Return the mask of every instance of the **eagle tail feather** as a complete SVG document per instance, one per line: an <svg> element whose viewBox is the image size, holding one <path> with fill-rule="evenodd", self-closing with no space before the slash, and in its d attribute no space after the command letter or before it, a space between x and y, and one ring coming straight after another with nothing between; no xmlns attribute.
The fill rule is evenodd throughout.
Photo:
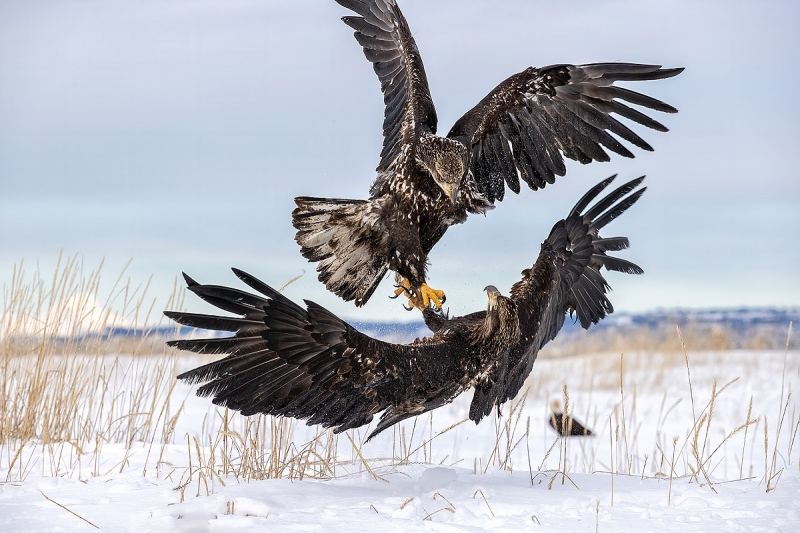
<svg viewBox="0 0 800 533"><path fill-rule="evenodd" d="M301 247L301 254L311 262L317 262L318 279L325 284L326 288L346 301L355 300L355 305L360 307L367 302L387 272L388 265L385 259L376 253L376 246L387 236L381 227L378 214L380 210L379 200L358 200L299 197L295 199L297 207L292 214L293 224L297 231L295 239Z"/></svg>

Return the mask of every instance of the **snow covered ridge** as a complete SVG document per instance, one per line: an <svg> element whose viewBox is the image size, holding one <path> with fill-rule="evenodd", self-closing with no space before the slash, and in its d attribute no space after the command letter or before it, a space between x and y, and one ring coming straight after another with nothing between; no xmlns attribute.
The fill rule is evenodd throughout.
<svg viewBox="0 0 800 533"><path fill-rule="evenodd" d="M684 325L691 323L725 325L729 325L736 328L746 328L755 326L768 325L787 328L790 322L800 323L800 309L740 308L739 309L677 310L663 310L640 314L614 313L595 326L601 328L610 328L631 325L645 325L653 327L666 323Z"/></svg>
<svg viewBox="0 0 800 533"><path fill-rule="evenodd" d="M657 311L639 314L614 313L591 327L590 331L609 330L625 331L634 328L647 328L651 329L698 326L707 327L723 327L742 335L747 335L760 328L768 328L786 332L791 322L796 330L800 322L800 309L741 308L736 309L686 310ZM185 326L161 324L147 327L132 327L117 325L99 330L82 332L79 336L86 339L95 338L113 339L136 338L151 336L162 337L166 339L199 335L207 337L217 335L223 336L229 334L222 332L199 331ZM422 321L402 322L378 322L350 320L350 324L360 331L380 339L396 342L409 342L415 338L430 335L430 332ZM567 319L559 337L580 334L586 334L579 324ZM72 334L68 329L58 335L60 339L65 340ZM781 348L784 344L778 344L773 348Z"/></svg>
<svg viewBox="0 0 800 533"><path fill-rule="evenodd" d="M760 337L760 349L779 349L785 347L787 333L790 323L794 324L795 331L800 323L800 309L741 308L736 309L684 310L663 310L638 314L613 313L591 327L589 331L583 330L578 322L567 319L554 343L568 344L582 339L578 337L589 335L588 340L594 335L603 336L610 334L627 334L634 331L666 332L674 337L676 325L684 331L690 330L697 336L719 335L723 333L729 337L728 344L724 349L750 349L746 340ZM350 322L360 330L381 339L405 342L430 334L422 322L394 323ZM796 342L790 339L790 348L796 349ZM549 353L546 346L542 354ZM704 348L712 348L704 343Z"/></svg>

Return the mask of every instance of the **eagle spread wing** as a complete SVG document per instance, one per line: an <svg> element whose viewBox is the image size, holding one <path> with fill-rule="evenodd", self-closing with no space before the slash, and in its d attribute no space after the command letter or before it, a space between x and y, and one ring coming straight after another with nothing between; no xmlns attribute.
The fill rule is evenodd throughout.
<svg viewBox="0 0 800 533"><path fill-rule="evenodd" d="M637 188L645 177L630 181L611 192L587 209L588 205L614 180L613 175L590 189L577 203L566 218L557 222L542 245L539 257L534 265L522 272L523 278L512 287L510 298L517 306L520 324L521 338L519 345L510 351L509 361L488 378L483 388L477 386L470 412L470 418L477 421L497 406L516 396L530 372L540 349L557 336L568 314L574 315L585 330L614 310L607 293L610 288L600 271L603 268L630 274L642 274L643 270L637 265L619 257L609 256L606 252L625 250L630 243L626 237L600 237L599 230L624 212L640 198L646 188Z"/></svg>
<svg viewBox="0 0 800 533"><path fill-rule="evenodd" d="M453 382L448 373L457 372L465 327L455 327L421 342L405 345L387 343L362 334L318 304L307 300L305 310L262 281L242 271L233 269L238 277L262 296L223 286L202 285L184 274L189 289L205 301L239 317L224 317L191 313L165 312L166 316L183 325L206 329L233 332L235 336L168 341L170 346L205 354L230 354L224 358L179 375L179 379L192 383L206 383L197 390L199 396L212 396L215 404L237 410L246 415L260 413L308 419L308 423L332 427L338 432L369 423L375 413L386 410L383 418L373 435L398 421L442 405L441 400L449 401L464 388ZM420 389L428 389L429 397L411 393ZM445 383L444 389L436 383Z"/></svg>
<svg viewBox="0 0 800 533"><path fill-rule="evenodd" d="M413 147L422 133L436 133L437 119L422 61L406 21L394 0L336 0L361 16L345 16L342 20L355 31L354 35L377 74L386 105L383 128L384 141L378 168L379 176L372 188L373 193L369 201L310 197L296 197L297 208L291 213L302 255L311 261L318 262L319 279L328 289L347 301L354 300L357 306L362 306L368 301L393 262L415 256L417 271L422 271L426 254L420 242L418 229L410 227L412 219L382 187L398 176L401 182L416 166ZM398 242L402 243L402 254L391 254Z"/></svg>
<svg viewBox="0 0 800 533"><path fill-rule="evenodd" d="M417 139L418 129L432 133L436 132L437 118L422 60L406 20L394 0L335 0L342 5L361 16L346 16L341 19L355 31L354 36L363 49L365 56L372 64L381 84L381 89L384 96L385 110L383 128L384 141L378 171L386 171L401 153L403 147Z"/></svg>
<svg viewBox="0 0 800 533"><path fill-rule="evenodd" d="M606 294L609 286L599 272L601 268L641 274L639 266L605 254L628 247L626 237L601 238L597 231L632 205L645 189L631 193L642 179L626 184L584 210L611 181L613 177L594 187L550 233L535 264L525 272L506 299L492 287L489 309L453 319L426 309L426 322L435 332L432 336L407 345L393 344L370 338L315 303L306 300L304 309L253 276L234 269L237 276L260 295L226 287L200 284L185 275L190 290L209 303L238 316L228 317L167 311L165 315L186 326L232 332L230 337L169 341L171 346L200 353L225 354L229 356L177 376L191 383L203 383L197 394L213 397L213 402L247 414L261 413L299 418L340 431L370 423L376 413L384 412L371 437L399 421L445 405L470 386L476 388L469 415L477 423L496 406L515 396L530 371L540 348L557 335L567 313L574 312L585 329L613 310Z"/></svg>
<svg viewBox="0 0 800 533"><path fill-rule="evenodd" d="M503 199L506 185L517 194L520 190L519 176L533 191L542 188L567 172L562 155L585 164L595 161L610 161L604 147L622 156L632 158L633 154L613 134L643 150L652 151L651 146L611 113L658 131L668 131L665 126L625 103L633 104L666 113L676 113L675 108L659 100L613 84L618 81L639 81L669 78L683 72L682 68L664 69L657 65L622 63L598 63L583 65L556 65L540 68L531 67L503 81L472 109L459 119L447 136L462 141L471 151L470 168L480 190L490 202Z"/></svg>

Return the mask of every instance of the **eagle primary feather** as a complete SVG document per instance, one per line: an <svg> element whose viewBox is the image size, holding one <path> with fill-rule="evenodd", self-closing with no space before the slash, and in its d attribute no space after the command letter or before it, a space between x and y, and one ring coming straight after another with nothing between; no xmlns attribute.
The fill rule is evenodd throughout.
<svg viewBox="0 0 800 533"><path fill-rule="evenodd" d="M625 157L634 157L624 142L648 151L653 148L615 116L661 132L668 129L630 104L666 113L677 112L672 106L645 95L617 86L615 82L655 80L675 76L683 70L628 63L566 64L527 69L506 79L456 122L446 137L437 136L437 117L420 53L404 16L394 0L336 0L359 16L344 16L379 80L384 99L383 146L369 200L328 199L298 196L292 218L302 255L317 265L318 277L330 291L360 307L367 302L389 269L401 277L414 306L425 309L431 296L438 308L444 295L426 286L428 254L451 225L465 222L469 214L484 214L504 197L506 186L518 194L522 181L535 191L566 173L565 157L584 163L609 160L608 150Z"/></svg>
<svg viewBox="0 0 800 533"><path fill-rule="evenodd" d="M531 370L540 348L556 336L568 314L574 314L585 329L614 310L607 296L609 286L600 271L604 268L638 274L643 271L636 265L605 253L628 248L626 237L602 238L598 231L637 201L645 189L639 187L643 177L621 186L587 208L614 179L613 175L592 188L563 220L558 221L543 244L538 258L504 298L494 286L485 287L490 300L487 310L453 318L427 307L422 314L433 334L410 344L391 344L365 335L317 304L306 300L304 308L249 274L234 269L234 273L259 295L221 286L203 285L184 275L189 289L208 303L238 316L228 317L168 311L164 314L183 325L232 332L232 337L168 341L171 346L200 353L229 354L224 358L181 374L177 377L190 383L202 383L197 394L213 397L213 402L249 415L259 413L293 417L340 431L370 423L376 414L383 413L370 438L397 422L445 405L467 389L475 389L469 415L476 423L497 407L517 394Z"/></svg>

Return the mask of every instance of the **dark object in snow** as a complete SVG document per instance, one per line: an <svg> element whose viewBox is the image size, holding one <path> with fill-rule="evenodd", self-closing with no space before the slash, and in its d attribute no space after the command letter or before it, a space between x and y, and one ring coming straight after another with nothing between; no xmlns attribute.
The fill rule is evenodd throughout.
<svg viewBox="0 0 800 533"><path fill-rule="evenodd" d="M203 383L197 394L213 397L213 402L248 415L260 413L307 419L307 423L333 427L338 432L370 423L374 415L384 411L370 438L399 421L444 406L468 388L475 388L469 416L475 423L517 394L531 370L540 348L556 336L568 315L574 313L584 329L614 311L606 294L609 288L600 268L639 275L643 269L628 261L605 254L628 248L627 237L600 238L599 230L634 204L646 188L638 188L644 177L629 181L588 207L613 180L611 176L588 191L565 218L554 225L533 266L525 270L507 298L492 286L485 287L489 301L487 310L451 319L441 311L426 307L424 315L433 335L406 345L388 343L366 336L314 302L305 300L305 309L250 275L234 268L234 273L261 296L222 286L202 285L184 274L189 290L219 308L240 316L226 317L179 312L164 312L168 317L186 326L233 332L234 337L169 341L168 345L200 353L230 354L222 359L181 374L177 377L190 383Z"/></svg>
<svg viewBox="0 0 800 533"><path fill-rule="evenodd" d="M622 140L648 152L653 148L613 115L658 131L667 131L666 127L626 103L666 113L678 112L674 107L651 97L614 85L618 82L655 80L673 77L684 69L629 63L561 64L538 68L530 67L506 79L456 122L446 137L437 136L437 117L420 54L406 20L394 0L336 0L359 15L343 17L377 74L384 98L383 146L376 177L367 200L298 197L292 217L302 255L317 264L318 278L332 292L357 306L365 305L389 270L396 272L396 296L403 294L409 298L409 305L421 310L432 304L440 309L446 295L426 285L427 255L451 225L465 222L469 213L483 214L503 199L506 186L517 194L522 180L534 191L565 174L564 156L584 164L610 160L605 148L624 157L634 157Z"/></svg>
<svg viewBox="0 0 800 533"><path fill-rule="evenodd" d="M566 417L566 425L564 425L564 414L561 410L560 405L558 401L554 401L551 406L551 414L548 421L549 425L560 435L564 437L573 436L594 436L593 432L584 426L572 416Z"/></svg>

